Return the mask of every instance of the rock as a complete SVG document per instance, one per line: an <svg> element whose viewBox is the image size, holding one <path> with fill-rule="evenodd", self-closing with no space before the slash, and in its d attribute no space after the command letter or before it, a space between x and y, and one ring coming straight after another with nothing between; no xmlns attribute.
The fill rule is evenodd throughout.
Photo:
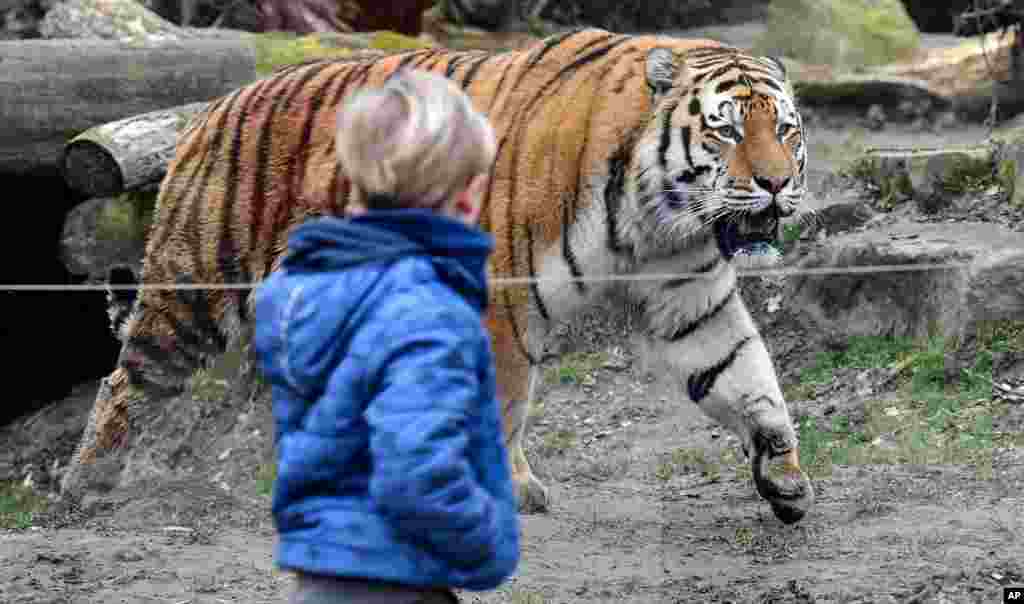
<svg viewBox="0 0 1024 604"><path fill-rule="evenodd" d="M65 219L60 242L60 258L69 272L96 280L105 281L110 270L115 267L126 267L136 276L140 273L146 233L151 220L155 197L154 192L142 193L134 192L115 197L93 199L73 207Z"/></svg>
<svg viewBox="0 0 1024 604"><path fill-rule="evenodd" d="M584 25L594 26L615 31L646 31L691 28L763 20L769 0L620 0L616 1L600 0L505 0L511 4L517 4L520 14L524 17L534 16L563 25L575 26Z"/></svg>
<svg viewBox="0 0 1024 604"><path fill-rule="evenodd" d="M860 201L853 201L855 202L837 203L826 206L819 211L816 222L819 228L829 236L839 233L853 230L865 224L877 215L868 202Z"/></svg>
<svg viewBox="0 0 1024 604"><path fill-rule="evenodd" d="M1024 127L1017 127L1004 129L993 134L990 140L993 150L993 162L999 183L1004 189L1011 204L1017 206L1024 205Z"/></svg>
<svg viewBox="0 0 1024 604"><path fill-rule="evenodd" d="M773 0L769 7L769 17L766 32L755 44L755 49L768 54L781 54L802 61L843 67L849 69L892 63L910 56L920 45L920 35L899 0Z"/></svg>
<svg viewBox="0 0 1024 604"><path fill-rule="evenodd" d="M961 190L969 185L972 178L984 178L992 174L995 157L994 147L990 144L938 147L936 148L879 148L869 149L858 162L858 174L879 188L881 197L885 200L894 195L902 195L921 200L928 200L934 196Z"/></svg>
<svg viewBox="0 0 1024 604"><path fill-rule="evenodd" d="M901 106L925 106L946 109L952 106L952 101L926 80L882 74L854 74L825 70L821 71L795 65L791 71L795 90L802 105L814 107L833 107L840 105L869 108L874 105L887 109L899 110Z"/></svg>
<svg viewBox="0 0 1024 604"><path fill-rule="evenodd" d="M958 351L949 357L951 371L972 364L977 330L987 321L1024 320L1024 235L987 222L922 224L905 222L855 233L849 233L828 239L799 263L799 269L810 269L789 279L786 295L790 305L798 305L828 340L844 340L854 335L915 337L942 336ZM850 269L845 275L830 271Z"/></svg>

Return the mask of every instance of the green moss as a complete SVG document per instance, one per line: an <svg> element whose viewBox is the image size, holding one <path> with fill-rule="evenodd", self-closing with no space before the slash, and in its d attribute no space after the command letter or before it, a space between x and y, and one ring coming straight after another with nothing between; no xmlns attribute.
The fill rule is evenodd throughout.
<svg viewBox="0 0 1024 604"><path fill-rule="evenodd" d="M899 0L773 0L769 7L769 22L765 33L755 44L755 51L773 54L782 54L808 63L836 65L853 69L894 62L910 55L920 45L920 34Z"/></svg>
<svg viewBox="0 0 1024 604"><path fill-rule="evenodd" d="M108 203L104 205L97 221L97 236L102 239L109 239L126 241L143 239L151 224L157 192L146 192L132 191L124 193Z"/></svg>
<svg viewBox="0 0 1024 604"><path fill-rule="evenodd" d="M379 31L373 33L368 48L390 52L413 50L430 47L430 45L422 40L394 32L390 31Z"/></svg>
<svg viewBox="0 0 1024 604"><path fill-rule="evenodd" d="M948 193L959 195L983 190L996 183L996 179L991 161L987 158L973 157L966 154L955 158L941 178L940 186Z"/></svg>
<svg viewBox="0 0 1024 604"><path fill-rule="evenodd" d="M320 59L341 58L352 55L356 50L377 50L387 52L396 52L429 47L430 44L420 39L389 31L380 31L367 34L313 34L301 36L284 32L270 32L251 35L256 55L256 73L261 77L268 75L283 66Z"/></svg>
<svg viewBox="0 0 1024 604"><path fill-rule="evenodd" d="M0 483L0 529L24 529L31 526L36 513L45 510L47 502L45 498L29 488L15 483Z"/></svg>
<svg viewBox="0 0 1024 604"><path fill-rule="evenodd" d="M281 67L310 60L325 58L343 57L352 53L352 49L348 48L325 45L318 35L299 36L284 32L269 32L252 35L256 56L256 71L258 76L262 77L270 74Z"/></svg>

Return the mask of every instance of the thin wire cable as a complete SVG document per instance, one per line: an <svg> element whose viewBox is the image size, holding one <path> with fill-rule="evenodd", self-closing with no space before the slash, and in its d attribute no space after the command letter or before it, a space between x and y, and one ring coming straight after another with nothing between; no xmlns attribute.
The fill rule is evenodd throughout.
<svg viewBox="0 0 1024 604"><path fill-rule="evenodd" d="M789 267L742 270L736 270L738 277L813 275L834 275L909 272L964 269L971 267L973 262L951 262L927 264L885 265L838 267ZM153 290L248 290L258 286L260 282L227 284L223 283L187 284L180 283L115 285L99 283L69 284L0 284L0 291L12 292L41 291L65 292L72 291L130 291ZM548 278L532 277L493 278L488 280L492 289L546 283L567 284L576 282L595 283L653 281L665 281L683 279L709 279L705 273L644 273L629 275L610 275L576 278Z"/></svg>

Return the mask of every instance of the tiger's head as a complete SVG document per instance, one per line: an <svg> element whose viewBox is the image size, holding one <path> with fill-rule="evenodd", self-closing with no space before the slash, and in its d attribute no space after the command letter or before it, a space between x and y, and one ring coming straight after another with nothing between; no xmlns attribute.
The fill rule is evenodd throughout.
<svg viewBox="0 0 1024 604"><path fill-rule="evenodd" d="M795 213L806 190L806 148L802 122L784 66L775 58L753 56L731 47L700 48L681 56L668 47L655 47L646 54L645 75L652 99L653 114L635 143L630 181L641 236L632 238L650 253L675 252L695 239L713 235L722 254L728 261L738 257L774 259L778 254L773 245L780 239L781 219Z"/></svg>

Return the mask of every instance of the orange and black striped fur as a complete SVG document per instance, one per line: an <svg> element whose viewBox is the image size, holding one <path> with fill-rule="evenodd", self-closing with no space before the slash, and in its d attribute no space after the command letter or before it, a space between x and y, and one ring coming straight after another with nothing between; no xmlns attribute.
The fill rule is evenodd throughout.
<svg viewBox="0 0 1024 604"><path fill-rule="evenodd" d="M591 29L558 34L522 51L499 53L427 49L374 58L321 61L287 67L214 102L183 134L160 193L141 278L145 284L221 284L226 289L143 289L117 328L124 345L116 369L106 380L65 483L66 491L77 487L78 468L130 443L135 391L176 390L199 365L244 333L251 316L249 289L229 287L259 281L280 263L290 228L309 215L345 213L350 184L334 163L335 111L346 94L360 87L378 85L402 67L439 72L457 82L494 124L500 147L482 213L482 225L497 237L492 277L543 277L530 285L494 287L488 323L496 352L507 437L524 507L544 508L548 495L533 476L521 446L534 370L549 329L614 286L591 278L648 272L693 274L662 282L633 281L625 288L647 311L650 335L686 387L682 393L739 434L746 447L765 439L784 452L795 440L771 363L737 292L733 258L756 257L775 236L780 217L792 214L804 190L805 153L800 119L781 63L711 41L624 35ZM739 409L740 401L758 401L772 410L761 423L754 407Z"/></svg>

